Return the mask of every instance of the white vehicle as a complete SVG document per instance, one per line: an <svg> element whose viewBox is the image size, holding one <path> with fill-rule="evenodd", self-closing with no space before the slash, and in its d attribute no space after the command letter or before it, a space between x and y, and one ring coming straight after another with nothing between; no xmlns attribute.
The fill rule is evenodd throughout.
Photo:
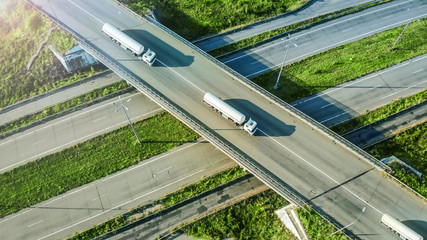
<svg viewBox="0 0 427 240"><path fill-rule="evenodd" d="M154 63L156 54L150 49L148 49L146 53L142 56L143 61L147 63L150 67Z"/></svg>
<svg viewBox="0 0 427 240"><path fill-rule="evenodd" d="M387 214L384 214L381 219L381 223L385 225L391 230L397 234L401 239L410 240L423 240L423 236L422 236L396 219L395 219Z"/></svg>
<svg viewBox="0 0 427 240"><path fill-rule="evenodd" d="M216 110L224 117L231 120L237 125L242 127L243 125L243 129L247 132L252 135L256 132L257 128L257 122L251 119L251 117L247 122L246 120L246 116L220 99L211 93L207 92L204 96L204 97L203 101Z"/></svg>
<svg viewBox="0 0 427 240"><path fill-rule="evenodd" d="M147 64L151 66L153 64L155 55L154 51L148 50L146 54L143 55L144 50L144 46L133 39L121 31L117 28L108 23L105 23L102 28L102 31L114 41L119 44L122 48L129 51L135 56L147 63Z"/></svg>

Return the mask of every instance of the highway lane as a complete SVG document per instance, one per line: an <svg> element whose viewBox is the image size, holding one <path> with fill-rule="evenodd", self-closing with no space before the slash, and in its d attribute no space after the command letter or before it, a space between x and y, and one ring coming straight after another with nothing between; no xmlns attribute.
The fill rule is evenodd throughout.
<svg viewBox="0 0 427 240"><path fill-rule="evenodd" d="M328 137L308 125L269 100L249 89L190 48L149 24L142 22L113 3L106 1L83 2L79 1L61 1L49 2L40 0L36 2L46 11L57 17L69 27L91 41L92 44L102 51L108 51L108 56L119 61L120 65L139 76L164 95L226 139L253 159L258 160L267 171L283 180L312 203L321 208L324 214L332 216L343 225L353 220L364 206L368 207L364 220L349 229L357 234L370 234L363 236L390 239L393 235L378 222L382 213L387 212L400 219L426 221L425 202L407 192L392 181L382 176L380 172L369 164ZM160 60L151 68L133 58L106 38L100 31L103 21L107 21L123 29L130 35L156 51ZM201 102L203 93L208 90L221 97L243 112L259 121L261 130L258 136L251 137L234 127L232 123L220 117ZM421 227L422 222L415 221L415 227Z"/></svg>
<svg viewBox="0 0 427 240"><path fill-rule="evenodd" d="M162 213L146 221L140 223L132 228L107 238L111 240L139 239L144 240L151 239L155 239L160 236L165 236L172 229L177 227L182 224L192 221L196 218L200 218L214 212L227 207L237 202L252 196L268 189L268 187L256 178L252 176L246 176L233 182L233 184L222 187L214 192L195 198L183 205L172 209L163 211ZM167 239L176 239L174 238L164 238Z"/></svg>
<svg viewBox="0 0 427 240"><path fill-rule="evenodd" d="M423 55L398 64L389 68L370 74L366 76L328 89L312 96L295 101L290 104L326 126L334 125L360 115L389 103L396 99L406 97L414 94L427 88L427 55Z"/></svg>
<svg viewBox="0 0 427 240"><path fill-rule="evenodd" d="M111 103L119 101L116 97L108 100L74 112L47 122L0 140L0 150L1 154L0 161L0 173L10 170L15 167L40 158L89 139L101 134L111 131L121 126L130 124L122 110L116 113L114 111L118 108ZM124 101L131 99L133 100L125 104L129 109L128 114L132 121L151 116L164 110L139 92L134 92L122 95Z"/></svg>
<svg viewBox="0 0 427 240"><path fill-rule="evenodd" d="M208 38L202 41L198 41L194 44L205 51L209 51L219 47L227 45L243 39L251 37L262 33L280 28L315 17L321 15L338 10L361 4L369 1L351 0L325 0L321 1L315 0L303 9L293 13L267 21L263 20L256 24L245 25L244 28L237 31L236 30L232 30L225 34L221 34L212 38Z"/></svg>
<svg viewBox="0 0 427 240"><path fill-rule="evenodd" d="M185 144L166 153L153 157L127 169L98 180L26 209L22 210L16 214L0 219L0 239L16 240L33 239L61 239L74 233L91 227L112 217L120 214L138 205L148 204L155 200L162 198L166 194L177 190L181 187L195 182L204 177L236 165L236 163L206 141L200 140L199 142Z"/></svg>
<svg viewBox="0 0 427 240"><path fill-rule="evenodd" d="M345 16L339 18L294 34L291 36L290 41L298 45L298 47L290 46L285 64L287 64L297 61L306 57L349 42L366 37L371 35L406 23L419 18L427 17L427 2L422 0L395 0L390 2L373 7L360 12ZM234 54L221 60L229 66L246 77L251 78L253 77L280 66L283 60L287 40L277 39L277 40Z"/></svg>
<svg viewBox="0 0 427 240"><path fill-rule="evenodd" d="M109 85L115 82L120 81L120 79L116 74L112 74L111 71L106 71L83 80L79 83L71 86L66 86L58 88L46 93L41 94L29 99L23 101L12 106L7 107L0 110L0 125L1 125L29 114L37 112L42 110L49 106L65 101L95 89Z"/></svg>
<svg viewBox="0 0 427 240"><path fill-rule="evenodd" d="M355 131L352 131L343 135L347 139L356 145L362 148L366 148L375 144L385 139L401 132L405 130L413 127L423 123L427 120L427 102L425 102L406 110L389 117L385 120L379 121L364 127ZM417 169L421 166L412 166Z"/></svg>
<svg viewBox="0 0 427 240"><path fill-rule="evenodd" d="M316 120L327 126L333 125L358 116L390 102L395 99L404 97L427 88L427 70L423 67L427 65L427 55L423 55L353 81L342 84L306 98L293 102L292 105ZM110 103L118 99L113 99L103 103L98 104L87 109L75 112L56 120L28 130L0 141L0 152L4 153L5 158L0 160L0 172L6 171L21 164L77 143L84 140L83 136L92 137L111 129L118 124L127 125L126 120L119 115L106 114L105 108L115 111ZM131 97L132 101L126 104L131 108L129 113L135 121L141 116L147 117L150 112L154 114L157 108L160 112L160 107L141 94ZM44 138L39 135L45 131L55 138ZM111 73L103 78L114 79L118 78L116 74ZM76 136L71 133L74 129L81 129ZM69 131L64 133L60 131L62 129ZM99 119L93 119L99 114ZM81 114L85 110L88 114ZM89 114L93 115L89 121ZM75 136L69 140L68 136ZM81 116L83 119L75 120ZM106 131L99 132L102 128ZM38 143L36 138L40 139ZM73 128L66 127L73 126Z"/></svg>

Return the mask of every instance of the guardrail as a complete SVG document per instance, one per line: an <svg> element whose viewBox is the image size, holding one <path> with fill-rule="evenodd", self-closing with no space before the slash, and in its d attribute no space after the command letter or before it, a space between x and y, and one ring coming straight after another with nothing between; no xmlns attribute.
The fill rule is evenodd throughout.
<svg viewBox="0 0 427 240"><path fill-rule="evenodd" d="M91 43L87 41L79 34L67 26L50 14L39 7L30 0L25 0L44 14L75 36L76 40L80 46L112 70L121 77L129 82L135 87L166 110L179 119L185 124L197 132L250 172L255 175L266 184L288 200L296 205L301 206L307 205L306 199L283 181L272 174L266 169L209 128L179 107L173 103L143 80L132 73L123 66L110 58L100 50L96 49ZM255 91L287 111L292 113L311 126L330 137L333 141L337 140L349 149L370 162L375 166L382 170L388 167L346 140L333 133L327 128L282 100L246 78L218 60L214 58L190 42L156 21L148 17L144 18L136 14L118 1L117 4L142 20L150 23L169 34L218 65L227 73L254 91Z"/></svg>
<svg viewBox="0 0 427 240"><path fill-rule="evenodd" d="M186 40L166 27L159 23L148 17L146 19L151 23L156 26L165 31L196 51L200 54L204 56L218 65L225 70L229 74L236 79L248 87L289 112L293 113L297 117L318 130L324 134L328 136L335 142L335 140L340 143L344 146L382 171L391 171L390 167L389 167L361 149L323 125L313 119L304 113L300 111L276 96L248 79L242 75L215 58L211 56L190 42Z"/></svg>

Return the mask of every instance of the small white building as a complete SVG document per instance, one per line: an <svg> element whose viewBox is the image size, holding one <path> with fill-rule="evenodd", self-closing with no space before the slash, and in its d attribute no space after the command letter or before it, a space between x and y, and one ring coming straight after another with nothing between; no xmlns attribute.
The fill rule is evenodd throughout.
<svg viewBox="0 0 427 240"><path fill-rule="evenodd" d="M78 45L74 47L68 51L63 56L59 53L50 44L49 48L60 61L65 68L66 68L68 72L70 72L86 67L98 64L98 61Z"/></svg>

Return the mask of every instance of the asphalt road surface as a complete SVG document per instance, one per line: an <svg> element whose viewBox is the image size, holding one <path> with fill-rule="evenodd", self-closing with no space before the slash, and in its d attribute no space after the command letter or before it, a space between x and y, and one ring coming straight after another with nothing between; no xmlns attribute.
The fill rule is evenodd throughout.
<svg viewBox="0 0 427 240"><path fill-rule="evenodd" d="M293 106L300 110L321 123L327 126L331 126L363 114L368 110L372 110L381 106L389 103L396 99L412 95L427 88L427 55L423 55L369 75L328 89L312 96L292 102Z"/></svg>
<svg viewBox="0 0 427 240"><path fill-rule="evenodd" d="M292 105L316 120L327 126L335 125L352 117L356 117L399 98L405 97L427 88L427 54L352 81L342 84L306 98L293 102ZM5 157L0 159L0 172L6 171L19 165L70 146L87 139L111 130L116 126L122 126L128 124L123 114L111 114L116 108L110 104L118 99L112 99L105 102L97 104L89 108L78 111L58 119L27 130L21 133L0 140L0 151ZM137 120L142 117L147 117L161 110L159 106L141 94L124 94L125 102L129 97L133 100L126 104L130 109L129 113L133 120ZM120 79L116 74L112 73L90 82L98 85L107 79ZM23 111L42 104L47 100L43 99L38 103L29 103L30 107L24 106ZM81 90L80 85L66 90L68 94L72 94ZM46 97L52 101L59 97ZM55 136L43 138L42 135Z"/></svg>
<svg viewBox="0 0 427 240"><path fill-rule="evenodd" d="M101 134L111 131L121 126L129 124L128 120L122 110L116 113L117 106L112 105L113 102L118 102L118 98L112 98L112 99L102 102L50 121L0 140L0 150L1 154L0 161L0 173L10 170L15 167L40 158L89 139ZM129 109L128 114L132 121L134 121L151 116L164 110L139 92L133 92L122 96L124 103ZM132 101L126 102L128 99L132 99Z"/></svg>
<svg viewBox="0 0 427 240"><path fill-rule="evenodd" d="M372 145L382 140L387 137L391 136L401 131L420 124L424 123L427 119L427 102L424 103L402 112L394 115L390 117L386 120L375 123L362 128L356 131L350 132L344 135L345 138L352 142L359 147L364 148Z"/></svg>
<svg viewBox="0 0 427 240"><path fill-rule="evenodd" d="M300 32L293 34L289 40L283 39L279 39L232 55L221 60L229 66L246 77L251 78L270 70L281 66L285 51L285 45L290 41L298 46L296 47L291 44L289 48L285 64L291 63L309 56L346 43L354 41L391 28L405 24L416 19L419 19L427 16L427 2L423 0L396 0L364 10L360 12L341 17L337 19L321 24Z"/></svg>
<svg viewBox="0 0 427 240"><path fill-rule="evenodd" d="M54 89L51 93L47 93L34 97L34 100L24 101L20 105L20 103L4 108L0 112L0 125L24 116L35 112L40 111L47 107L70 99L95 89L109 85L121 79L115 74L112 74L111 71L106 71L95 76L82 81L81 83L68 87L62 87L58 89Z"/></svg>
<svg viewBox="0 0 427 240"><path fill-rule="evenodd" d="M324 214L331 216L343 226L353 221L364 206L368 209L361 217L357 225L353 225L348 229L359 236L375 239L398 238L380 224L381 214L388 213L405 222L418 231L426 230L427 214L425 201L416 197L386 177L370 164L320 132L313 129L301 120L232 78L216 65L201 55L156 27L137 18L112 2L97 0L89 2L85 1L69 0L55 1L37 0L36 3L44 10L78 33L111 59L115 59L122 68L143 78L139 80L147 83L218 134L257 162L271 174L298 191L305 199L322 210ZM256 136L249 136L237 128L229 121L220 117L213 111L202 103L203 94L208 91L212 92L247 115L259 121L260 130ZM100 32L104 22L112 23L140 42L157 52L158 59L152 67L147 66L116 45ZM360 28L369 24L362 24Z"/></svg>
<svg viewBox="0 0 427 240"><path fill-rule="evenodd" d="M88 184L57 197L23 210L15 214L0 219L0 239L10 240L15 239L19 240L28 239L61 239L72 234L100 223L111 217L116 216L138 205L147 204L162 197L168 193L178 190L179 187L193 183L199 180L204 176L209 176L214 173L236 165L233 161L206 141L185 144L166 153L153 157L125 170Z"/></svg>
<svg viewBox="0 0 427 240"><path fill-rule="evenodd" d="M121 233L113 236L107 239L139 239L143 240L150 239L156 239L159 235L163 235L173 228L178 226L183 223L208 214L215 211L220 207L224 208L226 206L241 199L244 199L269 188L255 177L246 177L234 183L202 197L197 198L190 202L171 211L166 212L149 220L135 226L135 227Z"/></svg>
<svg viewBox="0 0 427 240"><path fill-rule="evenodd" d="M228 33L219 35L196 43L196 45L206 52L222 46L230 44L243 39L269 31L284 27L302 21L321 15L338 10L361 4L369 1L349 0L322 0L324 1L315 0L302 10L265 22L264 20L260 23L252 25L246 26L242 29L237 31L232 30Z"/></svg>

